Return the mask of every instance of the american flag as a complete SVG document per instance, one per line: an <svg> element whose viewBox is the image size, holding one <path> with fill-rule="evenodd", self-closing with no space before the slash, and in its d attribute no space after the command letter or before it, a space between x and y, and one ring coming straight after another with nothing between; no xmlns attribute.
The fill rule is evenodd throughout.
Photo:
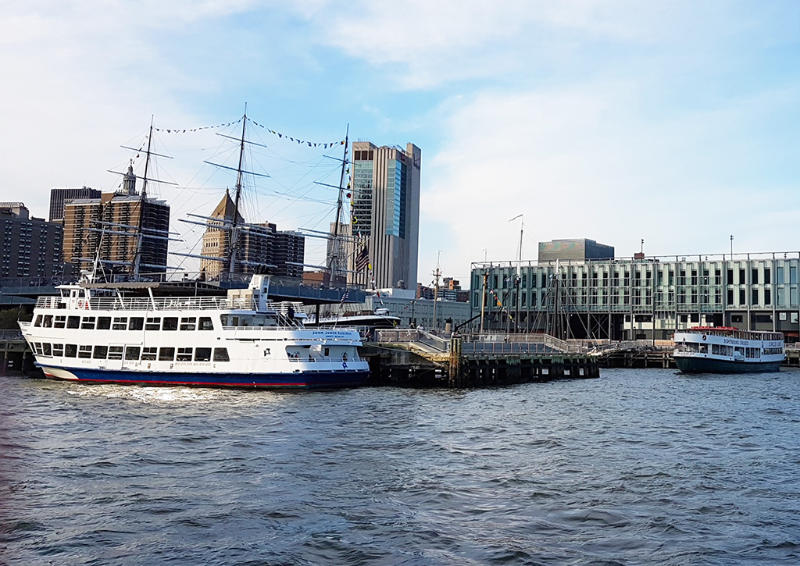
<svg viewBox="0 0 800 566"><path fill-rule="evenodd" d="M356 271L361 271L367 267L369 263L368 245L367 247L366 243L359 253L356 259L355 265L356 267Z"/></svg>

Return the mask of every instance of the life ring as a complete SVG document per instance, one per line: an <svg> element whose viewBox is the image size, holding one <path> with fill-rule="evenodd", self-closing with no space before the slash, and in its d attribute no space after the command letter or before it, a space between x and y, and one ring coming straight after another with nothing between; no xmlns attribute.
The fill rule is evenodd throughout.
<svg viewBox="0 0 800 566"><path fill-rule="evenodd" d="M705 340L703 341L707 340L707 338L706 334L703 334L702 336L702 340Z"/></svg>

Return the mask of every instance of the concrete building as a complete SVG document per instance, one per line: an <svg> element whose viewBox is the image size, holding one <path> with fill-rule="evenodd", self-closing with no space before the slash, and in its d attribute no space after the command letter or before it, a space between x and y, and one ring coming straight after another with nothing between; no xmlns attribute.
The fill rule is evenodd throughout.
<svg viewBox="0 0 800 566"><path fill-rule="evenodd" d="M64 217L64 206L66 202L75 199L95 199L101 197L101 191L84 186L81 188L53 188L50 192L49 222L57 222L63 225Z"/></svg>
<svg viewBox="0 0 800 566"><path fill-rule="evenodd" d="M234 270L238 273L267 273L278 276L298 278L303 277L303 266L304 258L305 238L299 233L288 231L278 231L275 223L246 224L245 219L237 212L237 225L241 226L237 242L237 264ZM231 230L223 228L232 224L235 205L227 192L210 216L219 221L211 220L207 222L208 227L203 237L202 255L208 257L227 258L229 253ZM225 262L207 259L202 259L201 268L209 279L218 279L221 273L228 269Z"/></svg>
<svg viewBox="0 0 800 566"><path fill-rule="evenodd" d="M62 228L60 224L47 222L43 219L31 217L27 208L22 202L2 202L0 206L0 278L48 278L60 276L63 272L62 251Z"/></svg>
<svg viewBox="0 0 800 566"><path fill-rule="evenodd" d="M515 327L509 321L510 314L519 331L545 332L562 337L626 339L669 339L675 330L701 325L728 326L744 329L784 332L788 341L797 341L800 328L800 254L796 252L776 252L763 254L676 256L635 259L561 261L557 271L554 263L511 262L497 263L485 262L473 263L471 275L471 306L473 315L478 315L484 302L484 328L500 330Z"/></svg>
<svg viewBox="0 0 800 566"><path fill-rule="evenodd" d="M583 238L579 239L558 239L547 242L539 242L538 249L538 259L539 263L560 260L566 260L577 261L593 259L614 259L614 247L598 243L594 240Z"/></svg>
<svg viewBox="0 0 800 566"><path fill-rule="evenodd" d="M421 149L409 142L404 150L394 147L378 147L369 142L354 142L351 199L351 222L348 233L354 238L347 248L348 283L369 287L373 286L415 288L417 277ZM372 268L370 275L369 264Z"/></svg>
<svg viewBox="0 0 800 566"><path fill-rule="evenodd" d="M137 228L141 223L143 235L139 263L141 273L163 273L167 262L168 242L164 237L169 229L170 207L165 201L148 197L143 203L135 188L136 179L131 166L123 179L123 190L113 193L103 193L97 198L75 198L64 203L64 221L63 260L79 269L90 269L98 247L105 271L121 274L132 274L136 257L137 239Z"/></svg>

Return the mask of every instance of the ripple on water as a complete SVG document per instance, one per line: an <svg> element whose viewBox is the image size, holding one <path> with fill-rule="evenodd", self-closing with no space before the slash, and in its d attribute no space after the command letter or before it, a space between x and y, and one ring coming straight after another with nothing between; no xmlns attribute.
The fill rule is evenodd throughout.
<svg viewBox="0 0 800 566"><path fill-rule="evenodd" d="M74 384L4 377L0 411L0 563L223 563L503 564L728 563L740 561L797 564L799 521L797 478L800 465L800 420L794 400L800 398L800 372L786 371L770 376L724 376L691 379L661 370L604 370L599 380L555 382L477 391L420 391L385 388L303 394Z"/></svg>

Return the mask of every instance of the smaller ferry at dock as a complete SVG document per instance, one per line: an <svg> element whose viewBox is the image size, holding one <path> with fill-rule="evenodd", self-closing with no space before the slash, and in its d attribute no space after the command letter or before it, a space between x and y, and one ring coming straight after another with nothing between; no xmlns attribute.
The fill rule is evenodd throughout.
<svg viewBox="0 0 800 566"><path fill-rule="evenodd" d="M674 332L675 347L673 357L678 368L684 373L730 373L771 372L778 371L785 358L783 333L774 332L750 331L728 327L696 327L691 329Z"/></svg>

